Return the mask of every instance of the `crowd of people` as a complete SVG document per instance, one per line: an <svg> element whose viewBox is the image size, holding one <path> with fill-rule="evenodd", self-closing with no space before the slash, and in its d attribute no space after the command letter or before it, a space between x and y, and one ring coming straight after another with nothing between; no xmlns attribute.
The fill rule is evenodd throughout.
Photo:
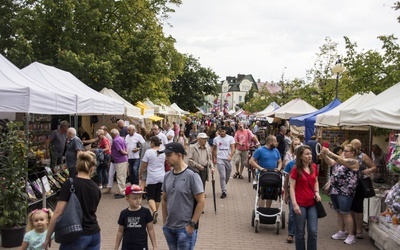
<svg viewBox="0 0 400 250"><path fill-rule="evenodd" d="M363 175L368 175L377 169L374 163L366 154L361 152L361 142L355 139L349 143L331 151L326 147L322 148L320 156L316 151L316 144L321 143L319 138L313 137L306 143L301 136L293 137L290 130L284 125L278 127L276 135L268 135L265 139L265 145L261 146L257 133L262 129L260 123L256 122L249 128L242 121L227 121L207 119L197 121L187 118L184 124L166 122L162 127L154 124L148 132L145 127L130 125L126 126L123 120L117 121L117 127L108 132L107 126L101 126L96 132L96 138L91 139L81 128L78 133L65 121L61 122L59 129L53 131L46 142L51 154L52 164L60 164L64 156L70 176L76 179L75 186L84 211L84 235L72 244L61 244L61 249L82 246L98 249L101 241L95 212L101 196L111 194L115 174L117 182L117 192L113 194L115 199L125 198L130 206L120 213L115 248L129 249L135 247L148 248L147 237L149 236L153 248L157 249L157 239L154 234L153 224L159 221L158 214L161 208L164 236L170 249L193 249L196 242L200 218L204 208L206 182L214 172L218 169L220 188L220 199L228 198L227 187L230 178L243 179L243 169L254 168L259 173L266 171L283 172L285 177L283 182L284 200L289 206L288 232L287 243L295 243L296 249L316 249L318 221L315 203L320 200L318 179L319 171L318 165L323 161L331 167L329 192L338 217L338 231L331 239L342 240L347 244L354 244L356 238L362 239L362 191L358 179ZM46 218L48 226L44 244L45 248L50 245L56 219L61 216L69 197L69 184L65 184L61 191L59 201L53 215ZM273 200L261 199L260 206L270 208ZM141 207L142 198L148 199L149 209ZM92 150L87 151L85 145L94 143L98 146ZM96 183L90 179L97 172ZM256 149L249 159L250 148ZM380 152L375 149L377 158Z"/></svg>

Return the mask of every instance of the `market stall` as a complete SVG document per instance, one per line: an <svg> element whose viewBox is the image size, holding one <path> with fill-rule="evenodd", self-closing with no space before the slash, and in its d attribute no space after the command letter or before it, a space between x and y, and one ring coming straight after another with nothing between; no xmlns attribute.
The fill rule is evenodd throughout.
<svg viewBox="0 0 400 250"><path fill-rule="evenodd" d="M307 142L315 133L315 126L314 126L316 119L317 114L321 114L333 109L334 108L341 104L341 103L338 99L334 99L333 101L324 107L320 109L310 113L302 115L301 116L291 117L289 121L290 125L292 125L300 127L305 127L305 141Z"/></svg>
<svg viewBox="0 0 400 250"><path fill-rule="evenodd" d="M375 189L378 198L376 203L381 206L379 210L383 210L387 206L393 210L395 203L388 201L391 192L386 189L391 187L391 191L396 190L395 195L391 200L396 200L398 203L400 199L400 184L398 183L400 178L400 161L396 160L400 158L400 143L398 138L400 126L400 100L398 97L400 93L400 83L397 83L370 100L352 109L340 110L340 126L361 126L365 125L383 128L393 129L389 136L388 145L390 157L387 167L388 172L388 177L385 181L386 187L378 188L375 184ZM400 215L400 204L397 203L399 209L390 213L389 217L387 213L381 214L370 214L369 221L369 235L375 241L375 245L381 249L400 249L400 228L398 224L398 219ZM382 199L386 200L382 204Z"/></svg>
<svg viewBox="0 0 400 250"><path fill-rule="evenodd" d="M124 114L125 110L124 103L120 100L116 100L103 95L85 84L69 72L50 66L35 62L22 69L22 71L39 82L43 88L51 90L58 93L63 93L77 95L76 110L70 114L86 115L101 114L110 114L114 115L119 114Z"/></svg>

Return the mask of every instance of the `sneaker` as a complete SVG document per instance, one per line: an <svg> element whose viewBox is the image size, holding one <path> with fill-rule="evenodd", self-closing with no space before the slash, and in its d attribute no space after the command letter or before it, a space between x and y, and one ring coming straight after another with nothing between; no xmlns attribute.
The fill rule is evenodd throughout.
<svg viewBox="0 0 400 250"><path fill-rule="evenodd" d="M336 240L342 240L346 239L346 233L342 231L340 231L330 237L333 239Z"/></svg>
<svg viewBox="0 0 400 250"><path fill-rule="evenodd" d="M156 210L153 214L153 224L156 224L157 222L158 213Z"/></svg>
<svg viewBox="0 0 400 250"><path fill-rule="evenodd" d="M220 198L222 199L226 198L227 194L224 192L222 193Z"/></svg>
<svg viewBox="0 0 400 250"><path fill-rule="evenodd" d="M355 236L353 235L348 235L346 239L344 241L345 244L352 244L356 243Z"/></svg>

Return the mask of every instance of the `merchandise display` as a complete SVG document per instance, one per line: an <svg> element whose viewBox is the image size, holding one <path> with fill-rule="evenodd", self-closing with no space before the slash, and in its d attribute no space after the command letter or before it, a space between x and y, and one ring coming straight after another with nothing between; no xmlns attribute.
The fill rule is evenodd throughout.
<svg viewBox="0 0 400 250"><path fill-rule="evenodd" d="M34 172L28 175L28 181L26 184L26 189L28 197L29 202L28 206L30 211L38 208L47 207L54 209L58 198L58 194L60 190L62 185L68 178L69 173L64 163L63 165L55 166L52 171L48 166L44 167L45 170Z"/></svg>

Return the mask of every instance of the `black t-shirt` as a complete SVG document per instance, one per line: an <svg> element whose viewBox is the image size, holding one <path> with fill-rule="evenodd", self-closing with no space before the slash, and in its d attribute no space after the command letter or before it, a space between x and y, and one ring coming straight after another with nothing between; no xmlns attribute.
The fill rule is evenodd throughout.
<svg viewBox="0 0 400 250"><path fill-rule="evenodd" d="M90 179L85 179L77 177L73 179L73 184L75 189L75 193L81 205L83 213L83 235L91 235L100 232L100 228L97 219L96 213L97 209L101 196L101 192L96 184ZM69 178L63 185L60 192L59 201L68 201L70 197L70 190L71 184Z"/></svg>
<svg viewBox="0 0 400 250"><path fill-rule="evenodd" d="M187 138L189 137L190 130L192 129L193 122L192 122L188 124L185 124L185 129L184 133Z"/></svg>
<svg viewBox="0 0 400 250"><path fill-rule="evenodd" d="M285 154L285 150L286 146L285 145L284 136L280 133L278 133L278 135L276 137L278 144L277 148L280 153L282 159L284 158Z"/></svg>
<svg viewBox="0 0 400 250"><path fill-rule="evenodd" d="M122 250L139 250L148 249L147 224L153 221L151 214L149 209L142 206L139 210L135 211L130 211L128 208L121 211L118 221L118 225L124 226L123 238L122 243Z"/></svg>

